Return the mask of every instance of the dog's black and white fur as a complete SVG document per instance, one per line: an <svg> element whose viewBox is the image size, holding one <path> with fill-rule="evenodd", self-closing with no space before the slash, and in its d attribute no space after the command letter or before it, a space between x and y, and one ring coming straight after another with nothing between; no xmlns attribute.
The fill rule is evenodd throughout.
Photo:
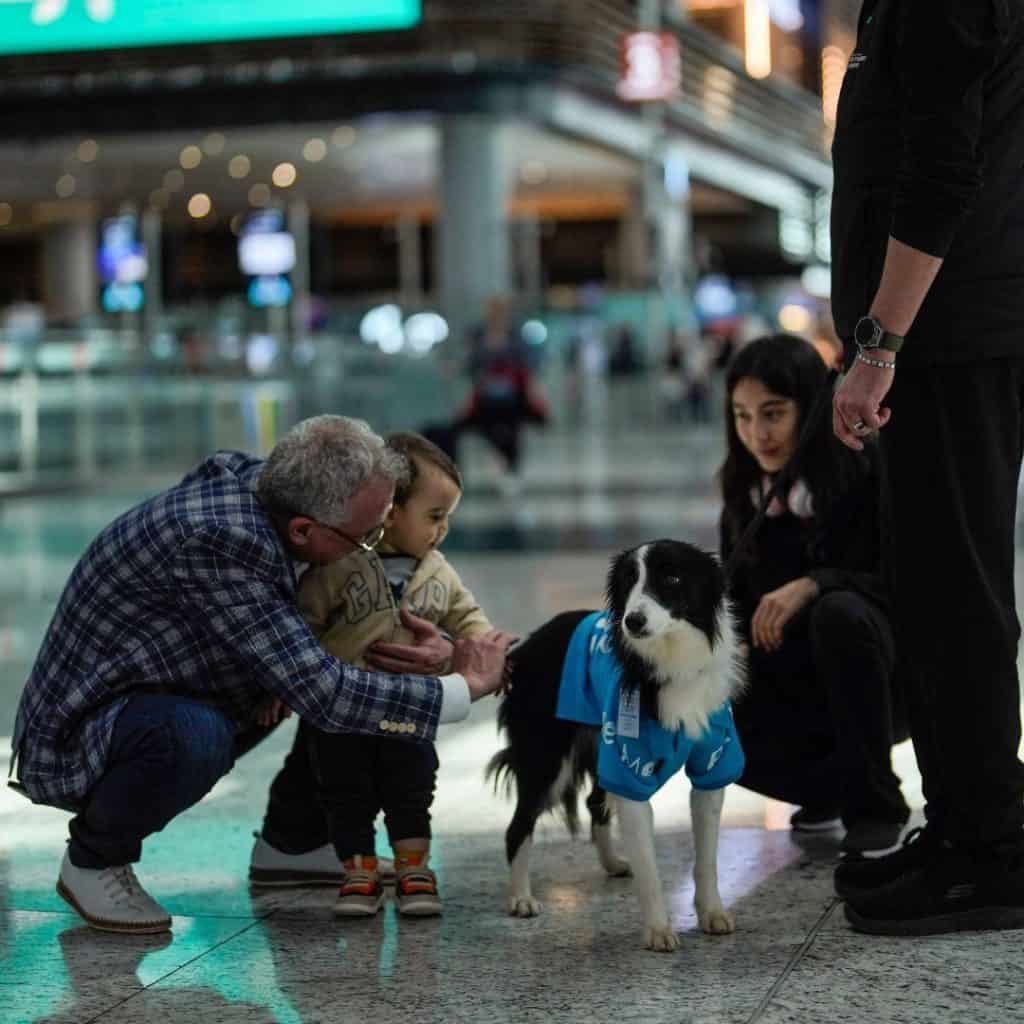
<svg viewBox="0 0 1024 1024"><path fill-rule="evenodd" d="M535 822L542 813L561 805L571 831L577 829L576 795L588 777L593 787L586 801L592 820L592 834L602 866L611 876L633 875L642 911L646 947L669 952L679 945L668 916L654 857L653 815L649 804L607 794L596 782L598 729L555 718L563 661L575 627L591 612L575 611L558 615L529 636L510 656L510 686L499 711L499 724L506 731L508 746L491 760L488 773L515 783L518 803L506 834L506 853L510 865L509 914L524 917L536 915L541 907L531 893L528 861ZM641 714L656 717L667 730L683 729L694 740L706 729L709 715L738 692L744 678L721 568L715 557L681 541L658 540L624 552L613 559L607 579L607 607L613 621L615 650L623 669L623 688L639 689ZM691 790L691 807L695 844L695 903L701 929L714 935L734 931L734 918L722 905L717 883L717 845L724 790ZM612 847L610 814L618 813L628 861L617 856Z"/></svg>

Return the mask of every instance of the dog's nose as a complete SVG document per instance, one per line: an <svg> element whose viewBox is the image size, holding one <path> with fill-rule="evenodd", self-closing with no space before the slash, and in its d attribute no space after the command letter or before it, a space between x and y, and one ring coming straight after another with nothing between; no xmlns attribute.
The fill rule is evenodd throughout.
<svg viewBox="0 0 1024 1024"><path fill-rule="evenodd" d="M630 613L625 617L624 622L627 632L635 636L641 636L646 632L647 620L643 613L634 611Z"/></svg>

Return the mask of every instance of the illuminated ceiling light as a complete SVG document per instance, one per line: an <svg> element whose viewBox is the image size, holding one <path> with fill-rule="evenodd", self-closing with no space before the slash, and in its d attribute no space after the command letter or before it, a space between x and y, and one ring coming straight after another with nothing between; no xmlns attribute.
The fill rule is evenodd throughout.
<svg viewBox="0 0 1024 1024"><path fill-rule="evenodd" d="M840 93L847 67L847 55L843 49L835 45L825 46L822 52L822 101L823 115L827 124L834 126L836 119Z"/></svg>
<svg viewBox="0 0 1024 1024"><path fill-rule="evenodd" d="M86 139L81 142L77 149L77 158L83 163L91 163L97 158L99 151L99 145L94 139Z"/></svg>
<svg viewBox="0 0 1024 1024"><path fill-rule="evenodd" d="M225 137L221 132L210 132L204 139L202 145L202 149L205 154L211 156L218 156L223 150L226 142Z"/></svg>
<svg viewBox="0 0 1024 1024"><path fill-rule="evenodd" d="M0 226L6 226L11 223L13 216L13 207L8 203L4 202L0 204Z"/></svg>
<svg viewBox="0 0 1024 1024"><path fill-rule="evenodd" d="M202 160L203 156L202 150L196 145L188 145L183 148L179 155L179 162L182 168L188 170L193 169L199 165Z"/></svg>
<svg viewBox="0 0 1024 1024"><path fill-rule="evenodd" d="M768 0L768 5L770 17L773 23L784 32L792 33L797 32L804 27L805 19L800 6L800 0Z"/></svg>
<svg viewBox="0 0 1024 1024"><path fill-rule="evenodd" d="M77 186L76 179L70 174L65 174L58 179L55 188L57 196L61 198L67 198L73 195Z"/></svg>
<svg viewBox="0 0 1024 1024"><path fill-rule="evenodd" d="M166 173L163 180L164 188L171 193L180 190L184 184L184 174L179 170L175 169Z"/></svg>
<svg viewBox="0 0 1024 1024"><path fill-rule="evenodd" d="M196 219L200 219L208 215L212 208L212 203L210 197L204 193L195 193L189 200L187 208L189 215Z"/></svg>
<svg viewBox="0 0 1024 1024"><path fill-rule="evenodd" d="M253 184L248 193L248 199L251 205L256 206L264 206L269 202L271 194L269 186L263 183Z"/></svg>
<svg viewBox="0 0 1024 1024"><path fill-rule="evenodd" d="M704 70L703 79L702 98L705 115L711 124L717 126L724 126L731 120L733 111L737 86L737 77L731 70L720 65L712 65Z"/></svg>
<svg viewBox="0 0 1024 1024"><path fill-rule="evenodd" d="M808 330L813 325L813 317L811 312L803 306L791 303L783 306L779 311L778 320L781 327L786 331L798 333Z"/></svg>
<svg viewBox="0 0 1024 1024"><path fill-rule="evenodd" d="M351 146L356 141L357 135L356 129L351 126L338 126L333 132L331 138L332 144L340 148Z"/></svg>
<svg viewBox="0 0 1024 1024"><path fill-rule="evenodd" d="M831 296L831 269L827 266L815 264L806 267L801 276L801 284L805 291L814 298L827 299Z"/></svg>
<svg viewBox="0 0 1024 1024"><path fill-rule="evenodd" d="M295 166L289 162L283 162L275 167L272 176L273 184L279 188L287 188L294 184L298 175Z"/></svg>
<svg viewBox="0 0 1024 1024"><path fill-rule="evenodd" d="M771 39L771 23L770 12L767 0L745 0L744 21L745 51L745 65L747 73L753 78L759 79L767 77L771 74L772 68Z"/></svg>
<svg viewBox="0 0 1024 1024"><path fill-rule="evenodd" d="M308 162L315 163L322 161L327 156L327 144L322 138L311 138L305 144L303 148L303 156Z"/></svg>
<svg viewBox="0 0 1024 1024"><path fill-rule="evenodd" d="M545 164L537 160L529 160L523 164L520 170L520 178L525 184L532 185L539 185L548 179L548 170Z"/></svg>
<svg viewBox="0 0 1024 1024"><path fill-rule="evenodd" d="M237 179L245 178L250 173L251 167L251 161L245 154L239 154L231 158L228 164L228 172L231 177Z"/></svg>

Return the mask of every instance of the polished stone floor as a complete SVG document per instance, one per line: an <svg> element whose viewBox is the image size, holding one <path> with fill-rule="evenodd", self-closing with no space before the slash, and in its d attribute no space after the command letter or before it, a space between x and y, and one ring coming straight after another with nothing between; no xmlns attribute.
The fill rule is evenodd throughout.
<svg viewBox="0 0 1024 1024"><path fill-rule="evenodd" d="M829 885L840 836L799 843L786 827L790 809L733 788L727 798L720 862L722 893L738 917L736 934L712 938L695 931L685 782L669 786L656 799L659 862L682 947L671 956L641 950L638 913L627 880L606 880L586 839L571 839L553 818L540 829L534 860L535 891L545 906L540 917L520 921L505 916L502 834L511 806L484 785L481 768L496 747L494 700L476 705L468 721L441 731L435 862L445 894L445 914L438 920L401 920L390 905L375 920L338 922L331 914L331 890L255 893L246 884L247 861L269 782L289 743L290 724L241 761L204 801L147 843L139 877L174 915L173 938L126 938L89 932L53 892L68 817L0 789L0 1024L19 1022L302 1022L643 1022L647 1024L721 1024L838 1021L913 1024L1003 1024L1024 1018L1024 946L1015 932L905 940L867 938L849 930ZM715 432L677 427L629 430L628 424L614 432L591 428L532 436L521 494L510 498L497 488L487 452L473 444L467 454L469 487L448 552L497 623L524 632L558 609L598 603L607 556L619 547L656 536L677 535L713 546L716 512L710 481L721 447ZM0 769L5 771L16 697L65 577L92 534L129 503L173 478L156 472L150 479L113 483L104 492L7 501L0 518ZM894 757L914 807L922 802L911 749L904 744Z"/></svg>

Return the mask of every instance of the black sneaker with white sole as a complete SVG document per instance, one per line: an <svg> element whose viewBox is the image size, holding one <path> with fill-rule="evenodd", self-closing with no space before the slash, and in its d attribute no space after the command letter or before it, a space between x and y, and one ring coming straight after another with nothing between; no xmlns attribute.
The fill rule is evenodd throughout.
<svg viewBox="0 0 1024 1024"><path fill-rule="evenodd" d="M884 856L870 859L859 856L848 857L841 862L834 872L834 887L837 894L844 899L852 899L894 882L909 872L920 869L938 849L940 842L935 831L926 826L916 828L907 833L900 848Z"/></svg>
<svg viewBox="0 0 1024 1024"><path fill-rule="evenodd" d="M841 843L841 850L846 853L857 854L889 850L897 845L904 827L902 823L871 819L861 819L850 824Z"/></svg>
<svg viewBox="0 0 1024 1024"><path fill-rule="evenodd" d="M942 841L922 865L905 873L894 882L847 899L845 916L855 930L870 934L900 936L920 936L979 930L1024 929L1024 838L969 849Z"/></svg>
<svg viewBox="0 0 1024 1024"><path fill-rule="evenodd" d="M840 827L842 823L839 810L832 808L821 808L803 807L794 812L790 819L790 825L793 830L798 832L813 833L831 831Z"/></svg>

